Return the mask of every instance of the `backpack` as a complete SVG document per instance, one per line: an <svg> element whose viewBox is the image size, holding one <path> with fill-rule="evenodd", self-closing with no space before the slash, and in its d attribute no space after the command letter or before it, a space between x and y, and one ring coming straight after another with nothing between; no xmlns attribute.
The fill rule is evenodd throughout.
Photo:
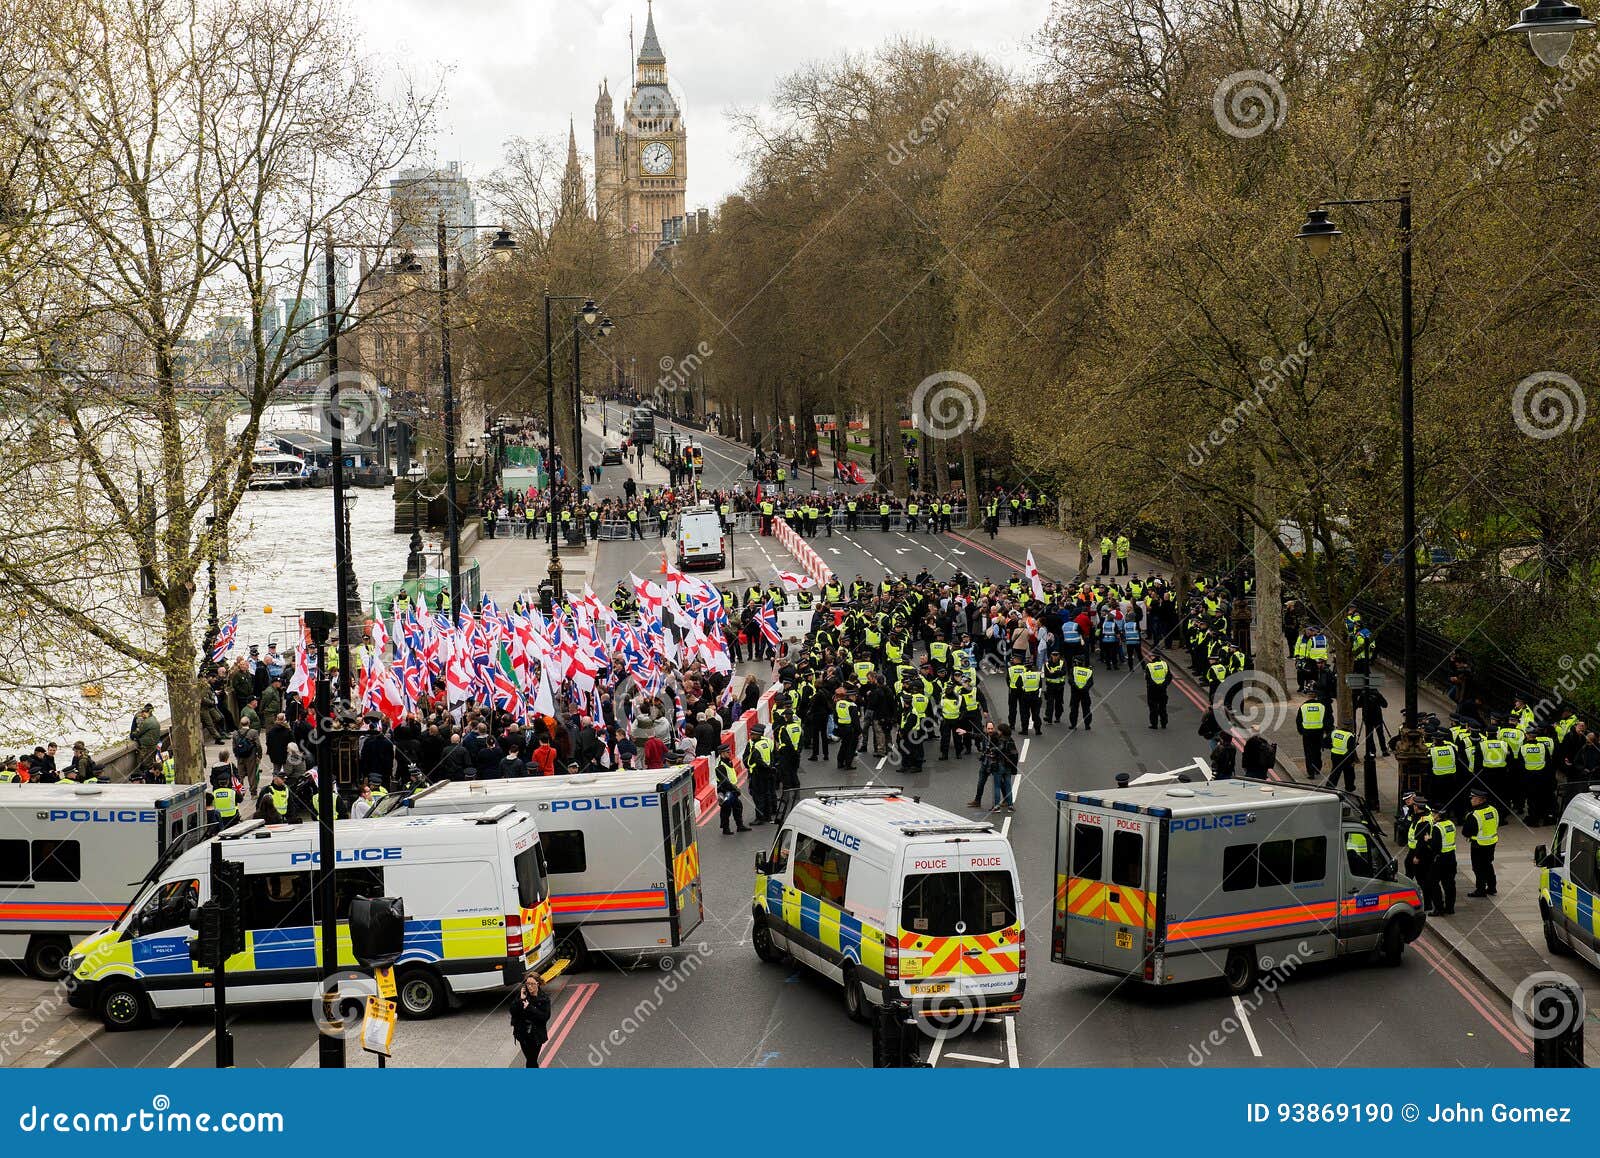
<svg viewBox="0 0 1600 1158"><path fill-rule="evenodd" d="M247 734L242 732L234 737L232 748L234 756L239 759L246 759L256 754L257 746L254 740Z"/></svg>

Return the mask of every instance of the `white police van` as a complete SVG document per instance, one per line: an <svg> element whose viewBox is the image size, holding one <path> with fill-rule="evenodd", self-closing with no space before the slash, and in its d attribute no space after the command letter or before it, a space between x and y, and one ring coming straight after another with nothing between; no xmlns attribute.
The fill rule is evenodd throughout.
<svg viewBox="0 0 1600 1158"><path fill-rule="evenodd" d="M816 789L817 796L800 800L784 821L767 852L757 854L753 904L753 948L765 962L795 960L842 985L847 1012L858 1020L887 998L906 1001L918 1016L948 1023L1019 1009L1025 987L1026 959L1023 906L1015 859L1009 841L991 824L957 816L905 794L899 787L855 788Z"/></svg>
<svg viewBox="0 0 1600 1158"><path fill-rule="evenodd" d="M0 787L0 957L22 960L30 974L49 981L62 977L67 953L76 939L117 919L123 912L129 892L165 854L202 838L206 817L203 785L59 784L11 784Z"/></svg>
<svg viewBox="0 0 1600 1158"><path fill-rule="evenodd" d="M1547 946L1554 955L1575 955L1600 968L1600 782L1576 785L1558 823L1551 846L1539 845L1533 854L1540 871L1539 901Z"/></svg>
<svg viewBox="0 0 1600 1158"><path fill-rule="evenodd" d="M391 816L405 809L419 815L471 811L508 803L537 817L547 866L560 955L580 967L588 950L622 953L651 951L680 946L704 918L692 767L687 765L664 769L470 782L441 782L383 807Z"/></svg>
<svg viewBox="0 0 1600 1158"><path fill-rule="evenodd" d="M355 897L400 896L405 906L404 950L395 968L399 1011L408 1017L427 1018L445 1011L454 995L506 986L553 960L555 941L539 834L532 818L508 805L477 814L340 821L336 826L336 899L341 965L356 966L344 924ZM245 895L241 909L246 948L227 961L229 1001L252 1003L315 999L321 974L320 914L314 888L320 830L314 825L269 825L254 819L190 848L153 871L119 920L75 947L67 963L75 982L68 1000L76 1007L93 1010L110 1030L136 1027L155 1012L211 1003L211 974L194 963L189 946L193 908L211 897L211 845L220 841L224 858L244 864Z"/></svg>
<svg viewBox="0 0 1600 1158"><path fill-rule="evenodd" d="M684 569L699 567L722 568L728 557L726 538L719 513L707 503L683 510L677 515L674 528L677 563Z"/></svg>

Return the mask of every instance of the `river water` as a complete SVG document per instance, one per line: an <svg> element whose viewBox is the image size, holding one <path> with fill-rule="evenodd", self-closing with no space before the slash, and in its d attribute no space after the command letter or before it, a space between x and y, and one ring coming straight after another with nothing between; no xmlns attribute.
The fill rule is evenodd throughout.
<svg viewBox="0 0 1600 1158"><path fill-rule="evenodd" d="M247 492L231 527L229 560L217 569L219 618L224 622L236 611L241 618L234 655L244 655L250 643L259 644L263 653L271 640L292 658L298 612L307 608L335 608L332 496L331 488ZM92 753L126 737L131 714L146 701L154 704L160 717L166 718L164 690L160 682L134 673L100 681L102 692L97 698L30 696L26 689L7 694L0 712L0 754L9 755L55 739L66 753L74 740L86 740ZM405 568L410 536L393 532L392 492L387 489L349 489L352 558L365 612L370 613L372 583L398 581ZM207 607L204 571L198 576L194 612L198 628L203 633ZM283 428L297 425L298 412L290 412L262 425ZM425 538L431 562L438 558L438 538Z"/></svg>

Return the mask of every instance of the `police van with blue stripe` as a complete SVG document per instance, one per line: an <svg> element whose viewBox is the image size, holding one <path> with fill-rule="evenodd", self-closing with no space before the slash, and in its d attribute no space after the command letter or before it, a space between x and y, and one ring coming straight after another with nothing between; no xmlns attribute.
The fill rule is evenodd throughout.
<svg viewBox="0 0 1600 1158"><path fill-rule="evenodd" d="M531 817L506 804L478 814L342 821L335 826L336 856L335 886L341 965L355 967L346 922L352 901L359 897L400 896L405 906L404 949L395 967L399 1012L407 1017L428 1018L445 1011L455 996L517 984L529 970L540 971L554 958L553 923L538 828ZM319 829L314 825L270 825L255 819L158 861L119 920L75 946L67 963L75 982L68 999L76 1007L92 1010L110 1030L136 1028L156 1013L211 1004L211 972L193 960L189 944L195 907L212 897L211 846L220 842L224 859L243 863L245 888L241 906L246 948L227 960L229 1002L255 1003L314 999L322 973L316 871L319 866Z"/></svg>
<svg viewBox="0 0 1600 1158"><path fill-rule="evenodd" d="M1600 781L1576 786L1562 814L1551 846L1539 845L1533 855L1540 872L1539 902L1547 946L1555 956L1575 955L1600 968Z"/></svg>
<svg viewBox="0 0 1600 1158"><path fill-rule="evenodd" d="M383 813L426 815L475 811L508 803L537 818L548 871L559 952L575 968L581 967L589 951L616 953L652 952L681 946L704 918L692 766L684 765L662 769L464 782L441 782L383 803Z"/></svg>

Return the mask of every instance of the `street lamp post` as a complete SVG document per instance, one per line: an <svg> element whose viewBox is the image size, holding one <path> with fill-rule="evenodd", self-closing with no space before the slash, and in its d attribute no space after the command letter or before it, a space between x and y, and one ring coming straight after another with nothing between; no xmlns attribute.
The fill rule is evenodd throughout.
<svg viewBox="0 0 1600 1158"><path fill-rule="evenodd" d="M1419 781L1428 759L1427 744L1419 727L1419 704L1417 650L1417 599L1418 589L1414 433L1413 348L1412 199L1409 185L1403 185L1394 197L1323 201L1309 213L1297 237L1306 243L1313 257L1323 257L1342 233L1329 218L1326 206L1397 205L1400 248L1401 340L1400 393L1402 460L1403 650L1404 710L1402 728L1394 744L1401 785Z"/></svg>
<svg viewBox="0 0 1600 1158"><path fill-rule="evenodd" d="M579 352L581 333L580 324L592 326L601 319L599 309L593 298L567 295L552 295L544 293L545 351L547 398L547 492L551 505L549 524L549 544L551 552L549 573L554 601L559 602L563 592L563 569L560 561L559 534L554 508L556 442L552 302L582 302L582 307L574 313L573 326L574 458L567 469L568 485L572 488L573 470L581 468L582 450L580 360ZM608 317L601 324L601 334L609 333L612 323Z"/></svg>
<svg viewBox="0 0 1600 1158"><path fill-rule="evenodd" d="M1593 28L1594 22L1584 18L1579 7L1560 0L1538 0L1535 4L1521 10L1518 22L1502 30L1507 33L1527 33L1530 49L1540 62L1549 67L1557 67L1570 52L1577 32Z"/></svg>
<svg viewBox="0 0 1600 1158"><path fill-rule="evenodd" d="M348 541L345 516L345 484L343 454L343 416L340 406L340 377L338 352L339 322L336 299L335 258L332 229L330 225L325 237L325 279L329 389L327 404L332 474L337 632L336 644L340 668L333 694L340 699L344 696L350 669L350 660L348 639L350 607L348 595L351 579L349 572Z"/></svg>

